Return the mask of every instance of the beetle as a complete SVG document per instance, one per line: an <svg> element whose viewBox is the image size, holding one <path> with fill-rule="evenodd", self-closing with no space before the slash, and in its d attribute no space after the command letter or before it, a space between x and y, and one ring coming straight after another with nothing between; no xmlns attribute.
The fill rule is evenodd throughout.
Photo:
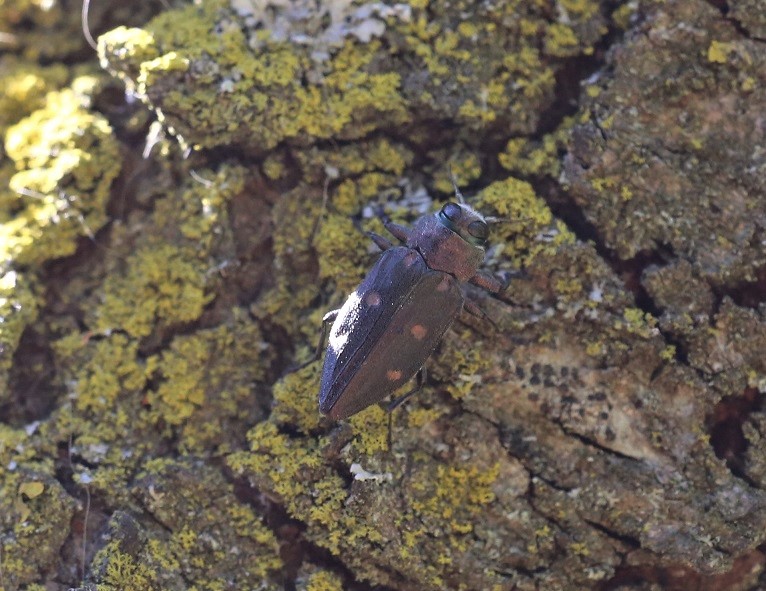
<svg viewBox="0 0 766 591"><path fill-rule="evenodd" d="M341 308L327 313L322 320L322 331L316 357L320 356L327 333L327 327L332 322L323 366L319 396L319 411L334 420L344 419L387 397L415 376L418 385L389 405L390 411L418 391L425 381L425 363L462 309L482 319L486 316L477 305L464 297L461 283L469 282L496 294L505 287L502 281L478 270L484 259L491 218L486 218L465 203L459 191L454 187L460 203L448 202L437 213L419 218L412 229L394 223L380 212L385 228L403 244L397 245L380 235L369 233L370 237L383 252L377 262Z"/></svg>

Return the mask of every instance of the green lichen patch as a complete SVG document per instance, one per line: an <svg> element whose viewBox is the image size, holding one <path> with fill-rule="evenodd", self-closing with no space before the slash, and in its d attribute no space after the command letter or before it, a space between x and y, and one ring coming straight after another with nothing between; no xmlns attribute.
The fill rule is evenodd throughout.
<svg viewBox="0 0 766 591"><path fill-rule="evenodd" d="M371 121L372 116L380 116L390 121L402 122L406 116L397 92L398 74L391 72L376 73L367 68L374 53L364 54L354 50L353 44L340 52L337 72L327 72L323 87L303 85L301 79L310 66L309 56L297 46L268 39L244 26L239 16L222 2L210 2L160 15L148 28L150 35L122 29L104 36L100 44L101 61L110 69L132 77L138 92L152 105L161 109L164 120L189 144L206 147L228 143L245 143L271 149L285 138L304 137L358 136L375 126ZM250 47L261 42L266 46L256 52ZM258 138L251 137L250 130L258 128Z"/></svg>
<svg viewBox="0 0 766 591"><path fill-rule="evenodd" d="M382 407L376 404L349 418L354 433L353 446L355 454L361 457L371 456L379 452L387 451L389 446L388 440L389 432L389 412Z"/></svg>
<svg viewBox="0 0 766 591"><path fill-rule="evenodd" d="M481 383L481 375L490 368L491 361L486 354L487 348L491 347L490 342L483 342L469 329L456 324L446 336L440 352L429 365L429 371L437 380L444 381L447 390L453 398L460 399L469 395L473 388ZM475 341L471 348L466 348L460 345L468 341Z"/></svg>
<svg viewBox="0 0 766 591"><path fill-rule="evenodd" d="M322 225L322 231L316 234L313 242L317 251L319 263L319 279L333 279L339 291L346 293L350 292L361 280L365 274L370 264L370 257L360 242L367 239L355 227L351 219L345 216L330 214L324 218Z"/></svg>
<svg viewBox="0 0 766 591"><path fill-rule="evenodd" d="M4 466L0 472L0 562L0 586L6 589L17 589L53 574L63 545L69 533L70 522L76 509L76 503L47 469L33 470L30 463L23 468L13 463ZM4 434L0 434L1 439L7 440Z"/></svg>
<svg viewBox="0 0 766 591"><path fill-rule="evenodd" d="M217 470L198 460L184 459L179 461L155 460L146 463L134 486L134 494L145 510L153 516L161 526L140 527L134 520L114 519L111 525L113 541L102 548L94 559L92 572L99 589L162 589L173 588L229 590L255 588L274 591L279 588L271 578L281 566L277 541L249 505L240 502Z"/></svg>
<svg viewBox="0 0 766 591"><path fill-rule="evenodd" d="M524 268L542 254L552 255L563 246L574 244L575 237L561 222L555 221L550 210L543 200L537 196L529 183L510 177L505 180L496 182L485 188L478 197L475 206L485 214L495 214L505 221L493 227L493 242L502 245L502 256L510 261L518 268Z"/></svg>
<svg viewBox="0 0 766 591"><path fill-rule="evenodd" d="M247 477L253 486L276 496L291 516L307 524L306 536L313 542L328 549L353 568L358 577L382 584L393 584L392 569L424 589L441 589L452 571L472 551L475 542L473 529L474 519L496 500L494 491L501 467L482 461L467 463L438 461L415 449L408 451L412 467L403 474L390 473L396 464L386 459L388 422L385 411L374 406L351 419L352 432L342 431L353 443L340 451L343 462L348 464L354 479L350 486L327 464L326 455L342 443L336 441L324 449L325 441L312 438L296 438L280 431L278 426L270 422L258 424L248 435L251 445L250 451L231 454L226 461L236 474ZM398 429L394 436L405 442L395 445L418 445Z"/></svg>
<svg viewBox="0 0 766 591"><path fill-rule="evenodd" d="M71 64L89 58L93 52L86 39L80 7L76 9L61 0L5 0L0 6L0 45L4 51L3 59L14 53L29 61L48 64L55 61ZM137 0L130 0L118 4L90 2L86 4L88 28L95 38L100 32L117 25L136 24L144 22L159 9L157 5Z"/></svg>
<svg viewBox="0 0 766 591"><path fill-rule="evenodd" d="M245 425L256 420L259 411L268 401L257 397L265 394L255 385L263 379L272 353L257 325L241 311L235 311L232 320L217 328L198 331L194 335L178 337L160 354L147 359L147 372L155 385L146 394L145 403L149 408L147 420L157 426L164 425L169 432L176 431L179 449L188 452L226 452L236 445L238 431L243 432Z"/></svg>
<svg viewBox="0 0 766 591"><path fill-rule="evenodd" d="M468 3L429 3L428 10L438 18L431 20L418 10L411 20L400 27L407 45L431 75L427 80L412 78L413 86L424 92L421 100L434 110L444 109L445 93L459 97L455 104L457 120L469 127L490 127L496 124L508 124L512 130L528 132L535 126L537 119L536 109L549 100L553 89L555 68L548 58L566 55L587 54L592 50L592 45L605 31L597 3L583 2L574 10L567 9L568 24L550 23L537 5L516 3L490 8ZM540 45L541 36L546 37L544 44ZM405 92L416 89L405 87Z"/></svg>
<svg viewBox="0 0 766 591"><path fill-rule="evenodd" d="M74 436L74 453L88 461L90 468L75 471L75 478L91 484L92 488L110 497L123 489L131 474L140 464L142 453L157 445L162 438L173 440L176 448L185 452L206 453L223 453L241 445L245 426L256 421L268 401L265 393L258 383L262 380L271 355L257 325L241 310L234 310L231 318L219 327L198 331L191 335L177 337L160 353L146 357L139 351L139 340L121 332L88 338L75 333L62 339L56 344L57 359L69 384L72 407L55 416L55 422L46 428L48 436L64 440Z"/></svg>
<svg viewBox="0 0 766 591"><path fill-rule="evenodd" d="M469 128L508 126L517 133L529 133L536 128L541 111L552 101L559 58L591 54L595 44L606 32L605 21L596 1L569 2L561 22L550 24L548 10L536 4L513 3L492 9L466 2L386 6L379 3L349 3L333 8L321 4L303 8L292 4L264 7L250 3L230 3L219 0L172 10L157 17L142 30L121 28L100 37L99 53L103 66L128 80L131 86L188 145L206 147L237 144L262 152L286 141L307 145L322 139L351 140L412 121L451 120Z"/></svg>
<svg viewBox="0 0 766 591"><path fill-rule="evenodd" d="M258 425L247 434L252 447L249 452L241 452L230 455L227 460L230 467L238 474L246 477L257 487L266 489L278 497L290 514L316 528L317 543L337 554L348 545L382 541L380 534L375 528L362 522L344 508L347 492L342 478L324 462L322 451L316 443L292 439L279 431L275 425L267 422Z"/></svg>
<svg viewBox="0 0 766 591"><path fill-rule="evenodd" d="M327 182L328 191L326 195L331 209L339 214L347 216L357 215L364 205L392 190L405 172L406 168L413 160L413 152L403 144L396 143L386 138L375 138L342 145L332 149L312 147L295 153L305 172L305 182L320 185Z"/></svg>
<svg viewBox="0 0 766 591"><path fill-rule="evenodd" d="M94 558L94 564L103 571L98 578L99 582L97 589L105 591L153 591L161 589L159 572L150 566L137 560L134 556L120 551L118 544L114 542L105 546L99 555Z"/></svg>
<svg viewBox="0 0 766 591"><path fill-rule="evenodd" d="M305 585L300 591L343 591L344 588L341 577L328 571L318 571L311 574L308 578Z"/></svg>
<svg viewBox="0 0 766 591"><path fill-rule="evenodd" d="M46 61L52 58L60 58L85 46L85 42L82 36L79 14L75 11L67 10L66 6L57 1L47 2L39 0L10 0L0 5L0 27L3 31L3 45L9 45L21 53L28 59L35 61Z"/></svg>
<svg viewBox="0 0 766 591"><path fill-rule="evenodd" d="M493 466L486 470L476 466L436 465L425 474L421 474L416 481L411 483L409 490L412 494L410 506L414 520L422 522L426 526L420 530L420 535L426 535L429 521L433 522L434 527L444 528L447 535L456 535L458 539L473 530L473 517L482 511L482 507L492 502L495 498L492 487L498 475L498 466ZM410 548L414 548L417 544L419 534L409 536ZM470 543L465 538L464 543Z"/></svg>
<svg viewBox="0 0 766 591"><path fill-rule="evenodd" d="M197 170L182 171L184 180L180 187L176 187L155 202L151 222L156 229L157 236L173 245L194 248L201 262L206 257L220 257L228 255L231 249L231 232L228 208L232 200L243 191L247 173L242 166L226 162L214 169L204 168Z"/></svg>
<svg viewBox="0 0 766 591"><path fill-rule="evenodd" d="M104 338L95 338L91 340L86 336L75 334L61 339L56 345L57 357L64 367L74 371L75 389L72 393L74 410L87 416L101 417L111 413L127 401L135 401L146 386L147 379L145 365L139 360L138 349L138 342L123 333L113 333Z"/></svg>
<svg viewBox="0 0 766 591"><path fill-rule="evenodd" d="M227 459L227 463L237 474L246 476L257 485L268 485L269 489L279 496L291 513L296 514L312 511L319 520L330 524L332 515L336 512L338 504L333 507L316 506L312 498L311 490L315 483L324 480L323 489L330 490L334 484L337 495L341 494L343 487L341 479L325 466L320 452L316 445L307 445L299 440L294 441L288 436L280 433L277 426L269 422L257 424L248 434L250 445L250 451L231 454ZM321 517L319 511L326 509L326 517Z"/></svg>
<svg viewBox="0 0 766 591"><path fill-rule="evenodd" d="M105 118L86 109L81 98L71 88L47 94L43 107L7 130L4 148L18 170L9 181L10 189L17 193L17 202L9 204L15 214L0 227L0 259L14 259L20 264L38 264L47 260L73 254L79 237L91 236L107 221L105 209L111 185L120 170L121 158L118 145Z"/></svg>
<svg viewBox="0 0 766 591"><path fill-rule="evenodd" d="M115 28L105 35L98 38L98 52L102 67L108 69L111 73L119 78L134 90L136 90L134 84L141 72L140 67L144 61L152 61L158 57L158 53L154 39L150 32L137 28L128 28L123 26ZM120 60L111 60L107 57L115 51L115 46L120 48Z"/></svg>
<svg viewBox="0 0 766 591"><path fill-rule="evenodd" d="M37 318L39 306L39 299L35 291L35 284L30 282L27 276L12 271L8 271L0 277L0 407L6 402L7 388L7 373L12 366L14 354L24 331Z"/></svg>
<svg viewBox="0 0 766 591"><path fill-rule="evenodd" d="M62 65L56 64L46 67L42 67L34 63L22 61L5 55L0 63L0 87L4 88L0 99L0 132L4 133L8 127L26 117L36 110L44 107L46 94L51 91L61 89L67 78L67 71Z"/></svg>
<svg viewBox="0 0 766 591"><path fill-rule="evenodd" d="M320 293L320 287L316 282L314 257L311 248L312 234L320 225L321 189L300 185L295 189L284 194L272 210L273 226L272 242L276 268L290 270L276 274L276 286L263 295L252 307L253 314L258 318L276 324L292 335L302 334L305 343L315 343L323 311L315 310L311 321L301 316L312 309L312 304Z"/></svg>
<svg viewBox="0 0 766 591"><path fill-rule="evenodd" d="M125 488L145 454L158 445L158 435L155 428L148 421L144 397L148 382L145 361L139 351L139 342L124 333L116 332L106 335L84 335L74 332L58 340L54 345L56 363L60 370L60 377L68 386L68 404L60 404L49 419L41 427L41 440L66 442L68 453L83 459L85 463L72 463L73 481L88 486L91 493L119 506L131 497Z"/></svg>
<svg viewBox="0 0 766 591"><path fill-rule="evenodd" d="M204 307L212 298L212 294L206 292L205 267L195 251L188 248L179 248L169 244L163 244L140 249L125 261L126 269L124 276L112 275L105 284L104 304L99 314L97 327L101 332L118 328L135 337L145 337L151 334L156 326L165 327L192 322L200 316Z"/></svg>
<svg viewBox="0 0 766 591"><path fill-rule="evenodd" d="M561 171L560 152L565 149L572 128L575 122L574 118L565 118L556 130L545 135L540 139L531 139L524 137L516 137L508 140L505 149L497 156L501 166L515 175L526 177L546 176L557 179Z"/></svg>
<svg viewBox="0 0 766 591"><path fill-rule="evenodd" d="M271 419L279 424L285 424L297 429L306 434L310 433L319 427L321 419L318 409L317 397L321 370L321 363L313 363L298 371L291 372L274 385L273 391L274 403Z"/></svg>

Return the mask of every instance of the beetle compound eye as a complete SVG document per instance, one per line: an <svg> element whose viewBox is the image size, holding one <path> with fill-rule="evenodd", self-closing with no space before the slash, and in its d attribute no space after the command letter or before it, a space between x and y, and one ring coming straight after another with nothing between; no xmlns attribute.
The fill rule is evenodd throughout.
<svg viewBox="0 0 766 591"><path fill-rule="evenodd" d="M461 207L457 204L453 202L449 202L442 208L442 212L449 220L453 221L457 221L462 211Z"/></svg>
<svg viewBox="0 0 766 591"><path fill-rule="evenodd" d="M488 237L489 232L488 225L483 221L475 221L470 223L468 227L468 231L473 237L485 242Z"/></svg>

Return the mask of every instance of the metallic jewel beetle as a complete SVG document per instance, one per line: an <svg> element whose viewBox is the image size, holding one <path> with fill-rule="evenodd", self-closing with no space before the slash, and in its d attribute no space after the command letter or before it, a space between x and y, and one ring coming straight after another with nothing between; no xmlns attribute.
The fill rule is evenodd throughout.
<svg viewBox="0 0 766 591"><path fill-rule="evenodd" d="M462 309L479 317L485 316L478 306L464 298L460 284L467 281L496 294L504 287L502 281L477 271L484 259L486 242L489 231L487 220L463 202L460 193L455 191L461 203L448 202L438 213L418 218L412 230L384 219L385 228L404 245L395 246L384 237L370 233L371 238L384 251L375 265L341 308L325 314L319 352L327 334L327 325L332 322L323 368L319 398L319 411L335 420L344 419L387 397L417 374L417 387L390 404L392 409L418 390L425 379L425 362Z"/></svg>

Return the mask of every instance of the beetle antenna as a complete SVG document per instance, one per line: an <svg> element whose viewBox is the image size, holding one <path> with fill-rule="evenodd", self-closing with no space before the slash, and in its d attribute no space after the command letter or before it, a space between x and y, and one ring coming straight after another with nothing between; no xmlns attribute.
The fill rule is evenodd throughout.
<svg viewBox="0 0 766 591"><path fill-rule="evenodd" d="M484 221L489 224L493 224L508 223L512 221L511 218L502 218L494 216L485 216Z"/></svg>
<svg viewBox="0 0 766 591"><path fill-rule="evenodd" d="M92 36L89 26L88 20L89 12L90 0L83 0L81 11L81 26L83 34L87 42L93 50L97 51L98 49L97 43Z"/></svg>
<svg viewBox="0 0 766 591"><path fill-rule="evenodd" d="M448 164L448 170L455 194L460 204L465 204L466 202L464 197L460 191L457 184L456 178L452 169L451 164Z"/></svg>
<svg viewBox="0 0 766 591"><path fill-rule="evenodd" d="M324 216L329 198L329 188L331 181L337 179L339 175L338 169L329 165L324 165L325 179L323 185L322 201L320 211L310 235L309 242L313 242L314 237L320 226L322 217Z"/></svg>

